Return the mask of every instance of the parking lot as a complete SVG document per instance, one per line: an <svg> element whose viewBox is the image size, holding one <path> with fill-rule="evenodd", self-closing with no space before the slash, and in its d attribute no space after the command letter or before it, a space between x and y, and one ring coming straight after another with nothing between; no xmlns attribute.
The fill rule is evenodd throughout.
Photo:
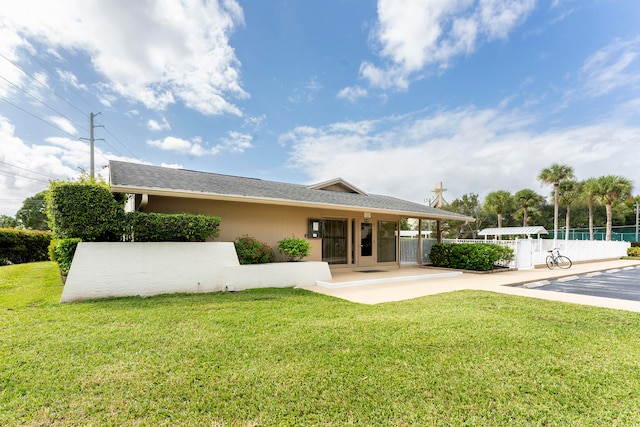
<svg viewBox="0 0 640 427"><path fill-rule="evenodd" d="M632 301L640 301L640 267L627 267L622 269L617 269L566 277L560 279L524 284L519 287L534 289L557 292L621 299Z"/></svg>

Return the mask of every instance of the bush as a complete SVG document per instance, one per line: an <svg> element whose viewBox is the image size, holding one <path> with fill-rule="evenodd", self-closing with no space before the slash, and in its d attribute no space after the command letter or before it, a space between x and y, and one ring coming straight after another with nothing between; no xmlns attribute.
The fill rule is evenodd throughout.
<svg viewBox="0 0 640 427"><path fill-rule="evenodd" d="M303 239L296 238L294 235L290 238L286 238L282 240L278 241L277 245L278 251L285 255L288 261L296 261L300 260L305 257L309 256L311 247L310 243Z"/></svg>
<svg viewBox="0 0 640 427"><path fill-rule="evenodd" d="M271 247L265 243L257 241L255 238L247 236L243 236L237 239L234 243L240 264L252 264L271 263L276 261L275 253Z"/></svg>
<svg viewBox="0 0 640 427"><path fill-rule="evenodd" d="M434 266L477 271L488 271L494 269L498 263L512 261L514 254L511 248L506 247L494 244L472 244L468 243L458 244L446 244L438 243L433 245L429 256Z"/></svg>
<svg viewBox="0 0 640 427"><path fill-rule="evenodd" d="M636 246L635 246L627 249L627 256L634 257L640 257L640 247Z"/></svg>
<svg viewBox="0 0 640 427"><path fill-rule="evenodd" d="M53 240L49 246L49 256L51 261L57 262L63 275L67 275L71 266L77 245L82 240L78 238L69 238L67 239L63 239Z"/></svg>
<svg viewBox="0 0 640 427"><path fill-rule="evenodd" d="M129 233L128 240L139 242L180 241L205 241L209 238L214 238L219 236L220 217L191 214L170 214L131 212L126 214L126 218L127 228Z"/></svg>
<svg viewBox="0 0 640 427"><path fill-rule="evenodd" d="M631 247L640 247L640 242L630 242Z"/></svg>
<svg viewBox="0 0 640 427"><path fill-rule="evenodd" d="M53 182L47 194L47 213L49 220L49 225L55 237L60 239L71 238L79 238L85 241L121 241L123 234L124 200L121 196L115 197L111 192L107 184L92 182Z"/></svg>
<svg viewBox="0 0 640 427"><path fill-rule="evenodd" d="M12 228L2 228L0 231L0 265L15 264L43 261L48 260L48 247L52 237L50 232L30 230L20 230Z"/></svg>

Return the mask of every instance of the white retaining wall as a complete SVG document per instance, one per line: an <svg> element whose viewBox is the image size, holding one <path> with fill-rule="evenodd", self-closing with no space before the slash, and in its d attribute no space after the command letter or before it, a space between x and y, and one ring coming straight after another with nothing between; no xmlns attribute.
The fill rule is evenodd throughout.
<svg viewBox="0 0 640 427"><path fill-rule="evenodd" d="M194 293L269 287L311 286L317 280L332 280L328 264L323 262L304 262L255 265L240 265L232 242L161 242L135 243L81 242L78 246L62 293L61 302L68 302L100 298L130 296L147 296L171 293Z"/></svg>

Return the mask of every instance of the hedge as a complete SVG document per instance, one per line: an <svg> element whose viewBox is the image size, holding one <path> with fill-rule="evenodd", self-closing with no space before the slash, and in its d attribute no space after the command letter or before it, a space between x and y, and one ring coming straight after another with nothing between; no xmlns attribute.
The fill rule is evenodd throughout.
<svg viewBox="0 0 640 427"><path fill-rule="evenodd" d="M141 242L182 241L194 241L201 242L205 241L209 238L214 238L219 236L220 217L184 213L182 214L170 214L131 212L125 215L126 219L126 226L128 233L126 240Z"/></svg>
<svg viewBox="0 0 640 427"><path fill-rule="evenodd" d="M240 264L244 265L249 264L256 264L271 263L275 262L276 258L274 250L267 244L259 241L252 237L246 235L236 239L234 243L236 251Z"/></svg>
<svg viewBox="0 0 640 427"><path fill-rule="evenodd" d="M277 242L278 251L285 255L288 261L296 261L300 260L305 257L309 256L311 247L310 243L304 239L297 238L293 235L292 237L281 240Z"/></svg>
<svg viewBox="0 0 640 427"><path fill-rule="evenodd" d="M78 243L82 240L78 238L70 238L68 239L58 239L52 241L49 247L49 256L51 261L57 262L62 274L67 275L69 271L75 252Z"/></svg>
<svg viewBox="0 0 640 427"><path fill-rule="evenodd" d="M634 246L627 249L627 256L634 257L640 257L640 247L636 246Z"/></svg>
<svg viewBox="0 0 640 427"><path fill-rule="evenodd" d="M53 182L47 194L47 213L51 229L55 238L79 238L85 241L121 241L124 230L124 200L123 196L114 196L107 185L102 183L70 182Z"/></svg>
<svg viewBox="0 0 640 427"><path fill-rule="evenodd" d="M52 236L50 232L31 230L20 230L12 228L0 228L0 265L14 264L43 261L48 260L48 249Z"/></svg>
<svg viewBox="0 0 640 427"><path fill-rule="evenodd" d="M429 256L434 266L477 271L489 271L495 268L497 263L512 260L514 255L511 248L506 247L495 244L488 244L480 243L476 244L466 243L454 244L456 243L437 243L433 245Z"/></svg>

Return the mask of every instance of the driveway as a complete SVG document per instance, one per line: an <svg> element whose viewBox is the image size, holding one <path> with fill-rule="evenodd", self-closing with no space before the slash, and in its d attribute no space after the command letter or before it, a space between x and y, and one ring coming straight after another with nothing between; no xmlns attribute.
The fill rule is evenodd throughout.
<svg viewBox="0 0 640 427"><path fill-rule="evenodd" d="M608 294L585 294L563 291L554 291L552 285L557 282L569 286L570 281L581 280L583 276L590 275L593 284L582 286L592 290L606 285L596 283L595 279L611 283L615 276L606 271L619 270L622 277L640 274L640 260L610 260L597 262L576 263L569 270L540 268L529 270L511 271L492 274L465 273L450 276L451 270L446 271L429 268L403 268L394 271L366 273L359 272L333 273L334 277L327 286L310 286L302 288L312 291L358 303L374 304L406 300L446 292L462 290L480 290L527 297L640 312L640 298L630 299L628 295L640 295L639 280L627 279L624 285L620 284L617 294L611 288ZM601 272L601 278L594 273ZM626 289L632 283L632 288Z"/></svg>
<svg viewBox="0 0 640 427"><path fill-rule="evenodd" d="M595 272L577 276L571 276L555 280L521 285L521 287L537 289L548 291L569 293L627 300L634 301L640 301L640 268L627 267L622 269L614 269L601 272Z"/></svg>

